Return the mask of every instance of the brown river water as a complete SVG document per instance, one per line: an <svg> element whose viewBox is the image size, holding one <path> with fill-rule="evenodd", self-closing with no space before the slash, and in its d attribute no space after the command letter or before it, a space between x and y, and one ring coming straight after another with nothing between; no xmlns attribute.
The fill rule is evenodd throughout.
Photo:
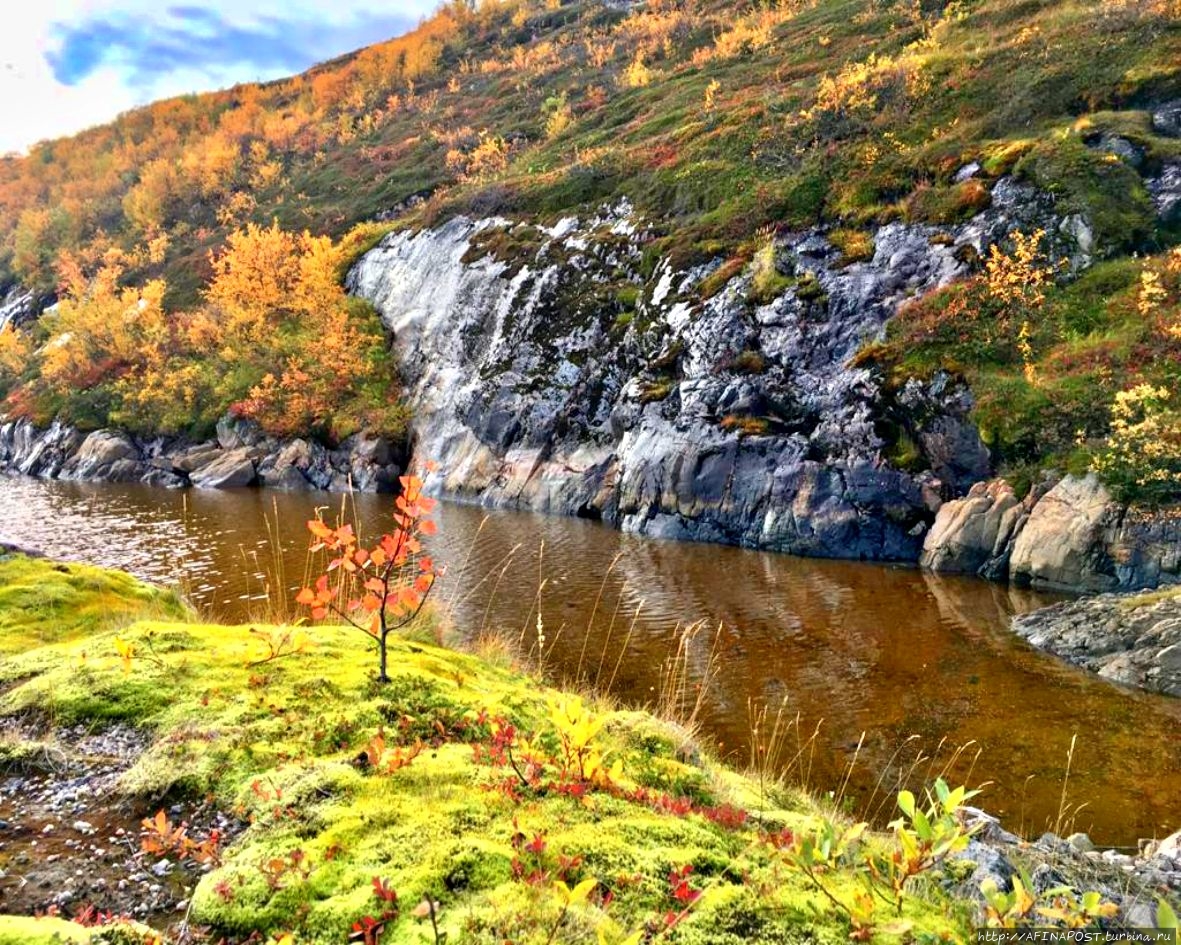
<svg viewBox="0 0 1181 945"><path fill-rule="evenodd" d="M628 536L597 523L443 504L431 551L450 566L436 600L459 634L471 636L495 629L536 651L537 604L540 599L547 666L555 676L593 680L632 703L653 703L661 689L662 667L677 651L678 628L702 625L684 649L690 686L707 681L700 717L705 738L739 765L749 760L753 713L765 706L791 720L781 765L816 791L839 790L851 810L877 815L901 778L918 782L950 765L949 777L988 785L979 802L1013 829L1032 835L1056 826L1089 831L1097 843L1125 846L1181 828L1181 702L1117 687L1032 649L1007 631L1010 615L1052 602L1055 597L964 578L936 577L908 567L805 559L726 547L656 541ZM54 556L117 567L158 582L179 582L197 606L221 619L245 621L265 608L268 577L275 575L275 513L288 596L304 572L307 542L303 524L318 504L339 508L342 498L315 493L165 491L142 486L65 483L0 477L0 537ZM354 513L364 526L376 528L393 507L389 496L356 496Z"/></svg>

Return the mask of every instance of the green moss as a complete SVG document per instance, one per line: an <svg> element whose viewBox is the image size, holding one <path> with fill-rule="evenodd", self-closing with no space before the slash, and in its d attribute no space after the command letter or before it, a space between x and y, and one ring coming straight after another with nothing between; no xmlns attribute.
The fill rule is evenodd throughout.
<svg viewBox="0 0 1181 945"><path fill-rule="evenodd" d="M0 945L151 945L156 935L147 927L131 922L121 922L99 927L84 927L57 917L34 918L0 915Z"/></svg>
<svg viewBox="0 0 1181 945"><path fill-rule="evenodd" d="M1079 213L1089 222L1101 247L1119 249L1133 248L1145 240L1152 229L1155 212L1143 181L1137 172L1115 156L1086 146L1079 135L1067 132L1039 142L1018 161L1014 169L1016 175L1058 196L1058 210L1064 214Z"/></svg>
<svg viewBox="0 0 1181 945"><path fill-rule="evenodd" d="M508 767L494 768L472 748L490 742L490 719L505 717L544 754L559 750L547 702L558 695L535 678L492 665L473 656L402 638L391 643L392 683L376 685L364 636L346 627L307 628L313 648L261 666L262 646L250 627L148 621L45 645L10 657L15 685L0 698L0 717L38 712L48 721L122 719L153 731L155 741L118 784L123 794L208 796L249 823L193 892L191 921L231 938L293 930L303 945L338 944L358 919L382 913L372 885L375 877L397 890L403 916L390 922L382 941L394 945L420 944L427 929L409 913L425 896L439 904L440 927L453 942L496 942L511 929L514 941L544 943L560 919L554 943L593 941L599 928L627 934L675 909L667 875L688 865L704 897L674 941L842 941L848 933L843 920L797 876L776 876L761 828L806 830L818 823L819 808L803 794L757 784L712 760L682 728L643 712L591 706L605 723L595 742L607 764L619 764L616 791L593 789L582 798L551 786L542 791L503 788L515 778ZM562 917L551 885L558 876L571 883L592 877L614 900L606 913L597 898ZM40 942L42 931L73 933L72 926L0 919L0 941ZM957 933L964 930L944 918L940 902L916 897L910 909L920 928ZM381 732L385 744L378 765L357 760ZM709 815L716 808L759 811L757 822ZM114 649L115 634L135 648L129 669ZM838 894L851 893L853 880L833 877ZM1 623L0 636L24 634L23 626ZM523 841L541 838L542 852L527 852Z"/></svg>
<svg viewBox="0 0 1181 945"><path fill-rule="evenodd" d="M150 617L174 619L187 615L187 608L176 594L143 583L123 573L76 564L58 563L19 554L2 554L0 558L0 655L14 653L48 643L67 641Z"/></svg>

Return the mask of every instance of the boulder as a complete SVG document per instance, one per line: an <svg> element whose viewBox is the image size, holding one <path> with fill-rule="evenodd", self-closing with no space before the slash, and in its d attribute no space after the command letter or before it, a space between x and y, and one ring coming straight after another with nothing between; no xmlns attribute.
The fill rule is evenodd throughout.
<svg viewBox="0 0 1181 945"><path fill-rule="evenodd" d="M229 488L253 485L257 477L255 466L249 448L243 447L238 449L226 450L209 462L193 470L189 477L192 484L199 488Z"/></svg>
<svg viewBox="0 0 1181 945"><path fill-rule="evenodd" d="M306 440L297 438L286 444L278 451L267 455L258 465L258 473L261 484L267 487L288 490L297 490L320 488L328 475L324 470L324 449L317 444L311 444Z"/></svg>
<svg viewBox="0 0 1181 945"><path fill-rule="evenodd" d="M251 447L259 445L266 438L257 423L251 420L225 415L216 423L216 434L218 443L223 450L235 450L244 447Z"/></svg>
<svg viewBox="0 0 1181 945"><path fill-rule="evenodd" d="M1181 223L1181 162L1174 162L1165 165L1158 176L1147 180L1146 185L1160 221L1167 225Z"/></svg>
<svg viewBox="0 0 1181 945"><path fill-rule="evenodd" d="M89 434L72 457L65 463L59 474L60 478L90 481L131 482L138 481L147 471L139 449L128 435L117 431L99 430Z"/></svg>
<svg viewBox="0 0 1181 945"><path fill-rule="evenodd" d="M1157 105L1152 111L1151 116L1154 131L1163 136L1176 138L1181 137L1181 98Z"/></svg>
<svg viewBox="0 0 1181 945"><path fill-rule="evenodd" d="M1008 572L1014 581L1037 586L1102 591L1115 589L1121 584L1110 552L1109 537L1118 528L1123 511L1093 473L1083 477L1067 476L1038 501L1014 543Z"/></svg>
<svg viewBox="0 0 1181 945"><path fill-rule="evenodd" d="M214 460L222 453L216 442L208 442L182 448L180 451L169 454L165 459L171 470L186 475L198 468L208 464Z"/></svg>
<svg viewBox="0 0 1181 945"><path fill-rule="evenodd" d="M947 502L939 508L934 522L924 541L920 565L938 573L967 573L1002 579L1006 575L1014 541L1028 518L1028 511L1004 479L975 485L965 498Z"/></svg>
<svg viewBox="0 0 1181 945"><path fill-rule="evenodd" d="M1145 149L1122 136L1110 134L1102 134L1094 145L1098 149L1119 159L1138 171L1144 167L1146 156Z"/></svg>

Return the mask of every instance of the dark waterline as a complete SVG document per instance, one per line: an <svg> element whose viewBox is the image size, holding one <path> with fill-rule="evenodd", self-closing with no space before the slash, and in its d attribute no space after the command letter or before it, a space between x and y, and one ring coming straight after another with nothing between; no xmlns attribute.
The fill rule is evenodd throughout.
<svg viewBox="0 0 1181 945"><path fill-rule="evenodd" d="M1007 630L1009 617L1055 598L970 579L941 578L903 567L803 559L739 549L638 539L588 521L442 505L433 553L451 566L438 598L464 635L495 629L534 645L539 579L546 580L540 598L550 666L559 675L583 674L604 684L619 663L613 691L634 702L654 700L662 665L675 649L676 628L703 622L689 650L690 673L704 674L716 636L719 661L702 717L706 736L741 763L749 757L750 706L787 704L790 717L799 712L803 740L820 725L814 748L805 753L813 788L837 787L854 753L858 758L847 793L858 807L866 806L883 771L887 785L910 767L919 748L939 759L916 768L916 778L939 771L955 747L972 742L951 775L970 779L992 782L981 801L1012 828L1035 834L1055 824L1072 734L1078 736L1067 792L1068 806L1085 804L1072 824L1101 843L1131 846L1141 837L1162 836L1181 825L1181 702L1118 688L1028 647ZM0 477L0 539L39 549L52 556L122 568L154 581L181 583L195 604L222 620L245 621L264 604L274 548L266 525L278 515L288 585L299 583L306 558L303 525L317 504L339 509L341 497L306 493L166 491L141 486L64 483ZM389 496L356 496L355 515L374 527L391 509Z"/></svg>

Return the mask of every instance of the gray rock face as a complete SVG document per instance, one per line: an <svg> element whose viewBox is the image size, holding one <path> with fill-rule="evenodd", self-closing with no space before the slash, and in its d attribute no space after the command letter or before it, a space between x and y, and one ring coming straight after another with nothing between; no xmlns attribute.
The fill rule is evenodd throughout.
<svg viewBox="0 0 1181 945"><path fill-rule="evenodd" d="M25 291L18 287L7 290L0 298L0 331L9 325L19 325L31 319L37 310L37 301L33 293Z"/></svg>
<svg viewBox="0 0 1181 945"><path fill-rule="evenodd" d="M1181 137L1181 99L1161 104L1153 109L1151 115L1153 128L1158 134L1169 137Z"/></svg>
<svg viewBox="0 0 1181 945"><path fill-rule="evenodd" d="M1181 223L1181 161L1164 165L1159 176L1149 179L1146 184L1160 220L1167 225Z"/></svg>
<svg viewBox="0 0 1181 945"><path fill-rule="evenodd" d="M1136 170L1142 170L1146 157L1145 150L1125 137L1111 134L1103 134L1093 146L1120 159Z"/></svg>
<svg viewBox="0 0 1181 945"><path fill-rule="evenodd" d="M1013 630L1032 644L1111 680L1175 696L1181 696L1181 588L1138 595L1106 595L1054 605L1014 618Z"/></svg>
<svg viewBox="0 0 1181 945"><path fill-rule="evenodd" d="M67 425L56 422L44 431L39 431L30 423L24 421L0 423L0 467L10 469L21 474L46 478L55 478L81 445L85 436Z"/></svg>
<svg viewBox="0 0 1181 945"><path fill-rule="evenodd" d="M443 472L428 482L433 491L486 504L596 517L641 534L726 542L810 555L915 560L941 489L954 494L988 473L987 454L967 418L971 398L951 383L934 395L918 435L935 470L918 476L889 467L882 454L880 393L870 374L849 361L866 341L875 339L901 302L966 274L966 262L1019 226L1043 225L1081 266L1088 251L1059 227L1049 198L1005 179L996 184L990 209L952 230L891 224L878 229L873 259L848 265L820 231L777 238L770 264L787 287L777 299L763 297L757 266L737 275L706 300L697 287L718 265L677 272L664 260L649 275L643 260L644 228L625 204L590 220L565 219L548 230L502 220L454 220L435 230L394 233L361 260L348 277L350 290L374 303L397 342L414 414L416 455L438 461ZM483 254L482 241L501 234L529 249L507 261ZM627 280L638 297L633 312L604 292Z"/></svg>
<svg viewBox="0 0 1181 945"><path fill-rule="evenodd" d="M249 486L255 482L257 474L249 448L240 447L225 451L212 461L193 470L189 477L191 484L198 488L228 488Z"/></svg>
<svg viewBox="0 0 1181 945"><path fill-rule="evenodd" d="M374 491L391 490L403 466L403 456L386 441L358 433L331 450L316 442L300 439L281 441L266 437L251 423L227 419L218 425L219 440L198 443L159 437L144 442L119 431L101 430L86 435L60 423L40 431L26 421L0 423L0 469L34 476L88 481L135 482L167 487L231 488L260 483L274 488Z"/></svg>

